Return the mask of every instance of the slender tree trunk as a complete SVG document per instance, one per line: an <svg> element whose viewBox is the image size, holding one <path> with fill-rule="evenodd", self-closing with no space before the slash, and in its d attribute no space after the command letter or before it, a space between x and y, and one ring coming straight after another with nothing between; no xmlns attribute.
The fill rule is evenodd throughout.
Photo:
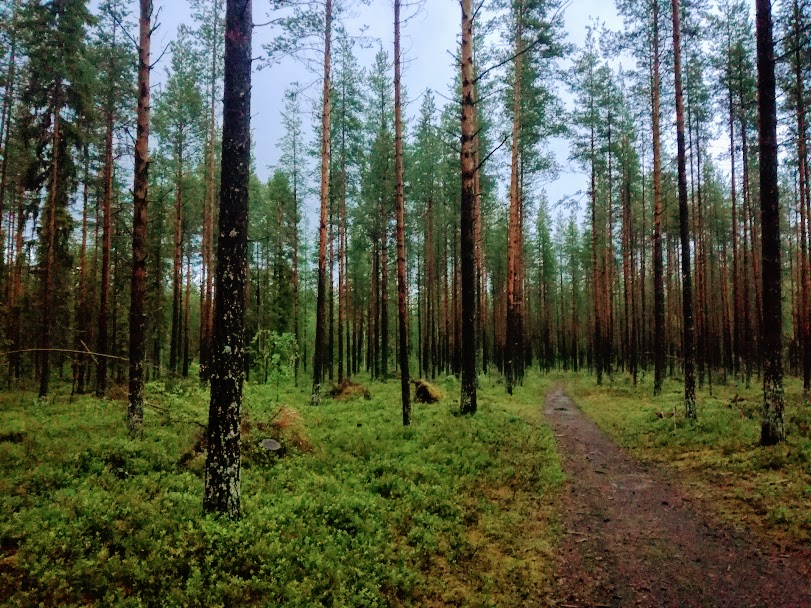
<svg viewBox="0 0 811 608"><path fill-rule="evenodd" d="M316 333L313 366L313 384L311 401L312 405L319 405L321 401L321 384L323 380L323 361L326 339L327 284L326 254L327 244L327 228L329 208L330 117L330 86L332 19L332 0L325 0L324 66L322 104L321 163L321 197L319 235L317 304L316 321Z"/></svg>
<svg viewBox="0 0 811 608"><path fill-rule="evenodd" d="M601 325L601 285L599 275L598 252L597 198L597 183L595 122L596 118L594 98L592 94L590 101L591 119L592 123L590 135L590 161L591 179L590 183L591 241L592 287L593 315L593 334L592 355L596 372L597 385L601 385L603 380L603 366L602 347L603 331ZM593 79L593 74L590 74L590 79Z"/></svg>
<svg viewBox="0 0 811 608"><path fill-rule="evenodd" d="M401 383L402 417L404 426L410 425L411 421L410 381L409 362L407 302L405 231L405 212L403 150L403 134L401 96L401 81L400 8L401 0L394 0L394 65L395 127L395 171L396 177L395 200L397 264L398 308L399 323L398 328L400 373Z"/></svg>
<svg viewBox="0 0 811 608"><path fill-rule="evenodd" d="M173 269L173 293L172 316L170 352L170 368L173 372L177 371L179 359L181 355L182 321L181 315L182 297L182 272L183 218L183 145L182 139L176 144L177 150L177 170L175 192L174 256Z"/></svg>
<svg viewBox="0 0 811 608"><path fill-rule="evenodd" d="M97 397L103 397L106 390L107 380L107 359L105 355L109 354L108 333L109 320L108 315L109 306L112 224L112 196L114 163L113 158L113 135L114 115L110 104L106 114L105 159L103 173L104 190L103 197L103 209L101 282L99 306L97 343L96 350L100 355L97 366L96 393ZM108 99L108 104L113 103Z"/></svg>
<svg viewBox="0 0 811 608"><path fill-rule="evenodd" d="M773 32L770 0L756 0L757 61L758 73L760 177L762 244L763 320L761 327L761 342L763 361L763 408L761 438L761 445L773 445L783 440L785 436L783 416L784 403L782 349L782 330L780 228L776 88Z"/></svg>
<svg viewBox="0 0 811 608"><path fill-rule="evenodd" d="M512 151L511 156L510 199L508 228L507 275L507 318L505 353L505 376L507 393L512 395L516 378L517 358L523 355L518 348L519 305L516 292L519 279L520 265L519 259L520 237L520 199L519 170L521 87L523 19L523 0L515 7L515 53L514 66L515 80L512 93L513 99Z"/></svg>
<svg viewBox="0 0 811 608"><path fill-rule="evenodd" d="M0 244L4 243L2 227L2 220L4 213L8 173L9 147L11 128L11 117L15 102L17 31L19 0L14 0L13 13L9 33L11 38L4 97L2 107L2 126L0 126L0 141L2 145L3 160L0 166ZM4 275L2 267L0 266L0 289L2 291ZM0 254L0 264L1 266L3 256ZM10 222L10 231L12 226Z"/></svg>
<svg viewBox="0 0 811 608"><path fill-rule="evenodd" d="M693 289L691 271L690 237L686 164L685 122L683 94L681 54L680 0L672 0L673 39L676 111L677 118L678 182L682 277L683 338L682 351L684 362L685 408L686 417L692 420L697 417L695 395L695 335L693 315Z"/></svg>
<svg viewBox="0 0 811 608"><path fill-rule="evenodd" d="M215 298L215 316L212 352L211 396L209 413L204 510L225 515L233 519L240 518L240 416L245 368L245 315L246 311L248 211L251 137L250 129L252 0L227 0L226 14L224 102L222 145L222 177L221 181Z"/></svg>
<svg viewBox="0 0 811 608"><path fill-rule="evenodd" d="M293 297L293 319L294 333L297 347L294 366L294 383L298 388L300 362L303 358L298 354L302 344L302 338L300 334L300 319L299 268L299 234L298 230L299 216L298 183L297 145L294 140L293 149L293 207L292 230L292 275Z"/></svg>
<svg viewBox="0 0 811 608"><path fill-rule="evenodd" d="M56 211L59 183L59 164L61 144L60 120L61 102L61 82L58 81L55 90L55 99L53 115L51 178L47 200L47 233L45 246L46 250L45 263L43 271L42 314L42 331L40 349L40 374L39 397L45 397L49 393L51 333L53 286L53 277L55 270L55 255L57 223Z"/></svg>
<svg viewBox="0 0 811 608"><path fill-rule="evenodd" d="M661 394L665 373L665 309L664 276L662 242L662 208L660 108L660 71L661 55L659 37L659 1L653 0L653 54L652 110L653 152L654 220L653 250L654 298L654 395Z"/></svg>

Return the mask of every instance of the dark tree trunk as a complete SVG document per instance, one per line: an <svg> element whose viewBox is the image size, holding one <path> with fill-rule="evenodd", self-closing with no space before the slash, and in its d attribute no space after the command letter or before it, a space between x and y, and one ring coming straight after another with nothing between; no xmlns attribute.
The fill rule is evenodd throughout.
<svg viewBox="0 0 811 608"><path fill-rule="evenodd" d="M209 414L204 510L225 515L233 519L240 518L240 417L245 366L245 327L247 272L247 244L250 161L250 132L252 0L227 0L226 15L224 98L222 149L222 170L217 251L214 330L212 346L211 395Z"/></svg>
<svg viewBox="0 0 811 608"><path fill-rule="evenodd" d="M665 308L662 233L661 139L660 126L660 70L661 56L659 38L659 4L654 0L653 7L653 41L654 51L652 83L653 174L654 200L653 270L654 276L654 396L661 393L664 379L666 362L665 353Z"/></svg>
<svg viewBox="0 0 811 608"><path fill-rule="evenodd" d="M96 349L99 354L97 368L96 393L97 397L103 397L106 390L107 380L107 359L105 355L109 354L108 333L109 320L108 316L109 306L112 224L112 210L113 164L113 135L114 117L112 109L107 109L106 120L105 155L103 174L104 185L103 209L101 281L99 305L97 342Z"/></svg>
<svg viewBox="0 0 811 608"><path fill-rule="evenodd" d="M685 123L683 93L681 55L680 0L672 0L673 40L675 87L677 124L678 188L681 250L682 290L683 326L683 338L682 351L684 366L685 414L689 420L697 417L695 395L695 335L693 315L693 291L691 269L690 239L686 161Z"/></svg>
<svg viewBox="0 0 811 608"><path fill-rule="evenodd" d="M152 0L140 0L138 89L137 132L135 151L133 217L133 237L132 241L133 263L131 280L129 366L129 398L128 413L130 435L141 434L143 422L144 367L146 348L146 326L145 303L147 252L147 220L149 153L148 146L150 123L150 89L152 10Z"/></svg>
<svg viewBox="0 0 811 608"><path fill-rule="evenodd" d="M782 349L782 325L780 245L780 215L778 177L778 155L775 65L772 18L770 0L756 0L756 13L759 119L760 177L762 247L763 321L761 325L761 346L763 355L763 408L761 438L761 445L773 445L783 440L785 435L783 416L784 403Z"/></svg>

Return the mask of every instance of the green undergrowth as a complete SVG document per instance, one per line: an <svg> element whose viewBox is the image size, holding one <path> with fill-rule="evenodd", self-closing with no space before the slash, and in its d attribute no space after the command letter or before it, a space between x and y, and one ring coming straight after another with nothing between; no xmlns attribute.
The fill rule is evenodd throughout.
<svg viewBox="0 0 811 608"><path fill-rule="evenodd" d="M542 424L540 406L551 382L533 376L508 400L502 386L483 378L478 415L458 417L458 383L452 378L437 381L447 397L438 405L415 405L412 427L401 427L398 381L369 384L371 400L331 401L316 409L307 405L309 390L284 384L277 404L275 387L247 386L243 432L242 520L236 523L201 515L205 447L201 427L207 413L207 394L194 383L148 386L145 436L135 442L126 438L125 403L63 394L39 401L30 393L0 393L0 604L10 606L445 606L520 606L537 604L546 592L555 532L554 495L562 477L550 431ZM281 439L283 456L267 453L258 443L267 438Z"/></svg>
<svg viewBox="0 0 811 608"><path fill-rule="evenodd" d="M635 389L627 378L620 376L598 388L593 376L570 376L565 383L567 391L587 414L611 436L641 459L662 463L679 474L691 494L732 524L744 524L783 542L811 544L811 408L803 403L800 383L795 379L786 379L786 443L766 448L759 446L762 393L757 379L753 378L751 388L731 383L713 386L712 395L706 386L697 393L698 420L692 423L684 419L683 385L675 381L666 381L661 397L652 398L652 377L646 377Z"/></svg>

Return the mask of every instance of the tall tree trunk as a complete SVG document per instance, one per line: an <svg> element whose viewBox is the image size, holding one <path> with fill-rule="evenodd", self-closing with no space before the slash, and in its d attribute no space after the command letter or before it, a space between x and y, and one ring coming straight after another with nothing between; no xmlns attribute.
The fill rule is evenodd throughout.
<svg viewBox="0 0 811 608"><path fill-rule="evenodd" d="M128 414L130 435L138 435L142 432L143 416L144 365L146 350L146 321L145 306L147 251L147 212L149 177L149 167L150 92L152 13L152 0L140 0L139 39L137 128L135 151L132 248L133 258L129 322L130 326L129 359L129 388Z"/></svg>
<svg viewBox="0 0 811 608"><path fill-rule="evenodd" d="M43 274L42 308L42 331L40 347L40 377L39 394L40 398L47 396L49 390L50 372L51 327L52 315L53 281L56 260L55 255L57 222L56 215L59 181L59 165L61 141L60 122L61 100L61 82L58 81L55 90L54 99L52 144L51 178L47 200L46 252Z"/></svg>
<svg viewBox="0 0 811 608"><path fill-rule="evenodd" d="M590 133L590 190L591 236L592 291L593 309L593 334L592 355L596 372L597 385L601 385L603 380L603 350L602 346L603 332L601 325L601 285L599 272L598 253L597 196L596 140L594 120L596 122L595 101L592 94L590 102L591 119L592 123ZM589 79L594 79L591 73Z"/></svg>
<svg viewBox="0 0 811 608"><path fill-rule="evenodd" d="M507 267L507 293L505 367L505 376L507 393L512 395L516 377L517 358L523 356L518 347L519 304L517 298L516 289L519 280L520 266L519 257L521 221L520 209L519 160L521 118L520 114L522 57L523 45L523 0L515 7L515 53L514 66L515 80L512 93L513 99L513 112L510 193L508 230Z"/></svg>
<svg viewBox="0 0 811 608"><path fill-rule="evenodd" d="M187 378L189 374L190 360L190 306L191 284L191 250L187 251L186 270L186 282L184 304L183 335L182 372L182 377Z"/></svg>
<svg viewBox="0 0 811 608"><path fill-rule="evenodd" d="M8 64L2 108L2 124L0 128L0 142L2 146L3 159L0 168L0 246L4 243L2 227L2 219L4 214L7 185L10 135L11 131L11 117L15 99L16 71L17 29L19 0L14 0L13 13L9 33L11 37ZM0 255L0 290L2 290L4 277L2 265L4 256ZM12 226L10 221L10 231Z"/></svg>
<svg viewBox="0 0 811 608"><path fill-rule="evenodd" d="M672 0L673 42L677 126L678 184L682 278L683 337L682 352L684 361L685 411L686 417L691 420L696 418L695 383L695 335L693 315L693 291L691 271L690 237L686 164L685 122L682 78L680 12L680 0Z"/></svg>
<svg viewBox="0 0 811 608"><path fill-rule="evenodd" d="M403 132L401 98L401 78L400 11L401 0L394 0L394 75L395 117L395 171L396 177L395 200L397 264L398 308L399 323L398 327L400 372L401 382L402 416L404 427L411 424L410 378L409 365L406 268L404 178L403 155Z"/></svg>
<svg viewBox="0 0 811 608"><path fill-rule="evenodd" d="M794 0L793 4L795 89L796 98L797 150L799 190L800 242L799 277L800 289L800 345L804 398L808 399L811 388L811 323L809 303L811 296L811 278L808 265L808 244L807 223L808 161L806 131L806 119L803 65L801 44L802 26L799 2Z"/></svg>
<svg viewBox="0 0 811 608"><path fill-rule="evenodd" d="M201 294L200 377L205 382L209 381L213 312L214 252L214 224L216 189L215 149L216 141L216 117L217 63L219 59L217 48L219 18L216 0L212 5L211 79L209 83L209 127L207 157L206 196L204 203L203 238L203 270L201 284Z"/></svg>
<svg viewBox="0 0 811 608"><path fill-rule="evenodd" d="M176 144L177 149L176 154L177 169L175 192L174 256L173 269L173 293L172 316L170 350L170 370L176 373L178 366L178 361L181 355L182 321L181 303L182 299L182 274L183 216L183 144L182 137Z"/></svg>
<svg viewBox="0 0 811 608"><path fill-rule="evenodd" d="M313 365L313 384L311 400L312 405L319 405L321 401L321 384L323 380L323 373L326 326L327 271L326 266L327 228L329 205L330 120L331 101L330 96L331 45L332 27L332 0L325 0L324 66L323 81L322 108L320 210L318 264L317 310L316 315L316 332Z"/></svg>
<svg viewBox="0 0 811 608"><path fill-rule="evenodd" d="M773 32L770 0L756 0L757 63L758 72L760 177L762 248L763 320L761 327L761 344L763 360L763 407L761 437L761 445L773 445L783 440L785 435L783 416L784 403L782 349L782 329L780 227L776 90Z"/></svg>
<svg viewBox="0 0 811 608"><path fill-rule="evenodd" d="M654 210L653 261L654 285L654 395L661 394L665 373L665 305L662 239L662 198L660 110L660 74L661 52L659 38L660 25L658 0L653 0L653 47L652 102L653 161Z"/></svg>
<svg viewBox="0 0 811 608"><path fill-rule="evenodd" d="M212 347L211 394L208 427L204 510L225 515L233 519L240 518L240 417L245 366L245 327L247 272L247 244L251 135L250 131L252 0L227 0L226 15L224 100L222 146L222 171L217 250L214 333Z"/></svg>
<svg viewBox="0 0 811 608"><path fill-rule="evenodd" d="M107 360L106 356L110 351L108 340L108 333L109 321L108 316L109 304L111 253L112 225L112 197L114 164L113 157L113 139L114 117L112 106L112 100L108 99L108 107L106 113L105 159L104 163L103 176L104 189L102 210L103 214L101 280L99 306L97 343L96 350L100 354L97 366L96 391L97 397L103 397L106 390L107 378Z"/></svg>
<svg viewBox="0 0 811 608"><path fill-rule="evenodd" d="M293 298L293 326L297 347L294 366L294 382L296 387L298 386L300 362L302 358L299 354L302 342L302 338L300 334L300 321L299 268L299 234L298 230L299 216L298 183L297 145L294 139L293 150L293 207L292 230L292 276Z"/></svg>
<svg viewBox="0 0 811 608"><path fill-rule="evenodd" d="M82 214L81 229L81 239L79 269L79 294L76 312L76 326L74 347L75 351L86 351L88 342L88 323L89 317L88 310L87 267L87 239L89 192L89 177L90 173L89 166L89 147L86 143L83 151L84 161ZM76 357L75 389L80 394L84 394L87 370L87 357L83 354Z"/></svg>
<svg viewBox="0 0 811 608"><path fill-rule="evenodd" d="M480 204L475 187L476 166L474 145L475 131L475 89L473 55L474 38L472 0L462 0L462 34L461 57L462 101L461 128L461 229L462 321L461 350L462 354L461 411L465 414L475 414L477 410L476 343L476 329L475 325L476 311L476 218Z"/></svg>

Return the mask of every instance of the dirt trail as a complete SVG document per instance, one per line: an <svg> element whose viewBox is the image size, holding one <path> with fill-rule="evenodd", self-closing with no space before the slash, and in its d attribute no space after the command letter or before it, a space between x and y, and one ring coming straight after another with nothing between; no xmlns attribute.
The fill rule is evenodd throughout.
<svg viewBox="0 0 811 608"><path fill-rule="evenodd" d="M685 495L661 474L635 461L603 434L594 423L581 412L559 386L546 399L546 415L556 435L568 480L564 501L564 537L561 547L553 605L564 607L727 607L731 608L772 607L811 608L811 550L782 553L758 539L714 523L694 509Z"/></svg>

